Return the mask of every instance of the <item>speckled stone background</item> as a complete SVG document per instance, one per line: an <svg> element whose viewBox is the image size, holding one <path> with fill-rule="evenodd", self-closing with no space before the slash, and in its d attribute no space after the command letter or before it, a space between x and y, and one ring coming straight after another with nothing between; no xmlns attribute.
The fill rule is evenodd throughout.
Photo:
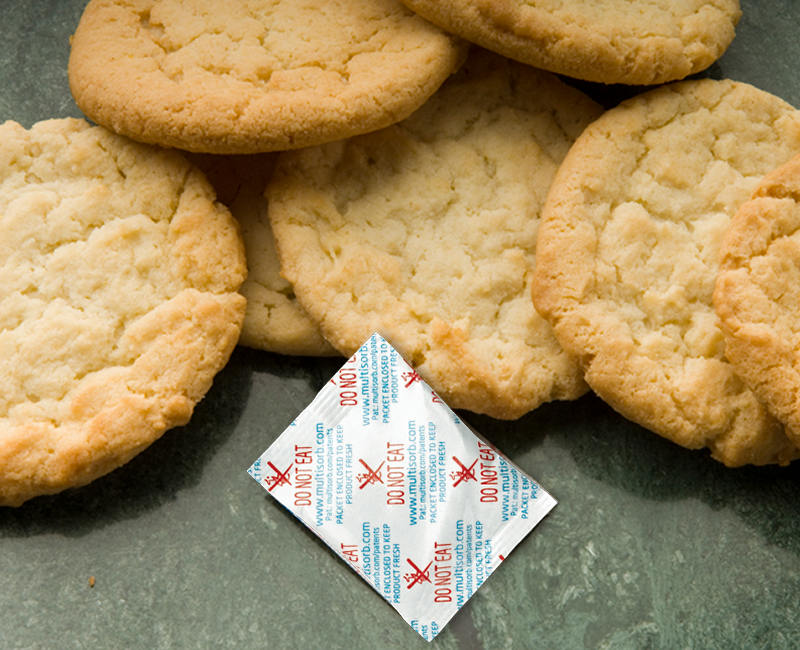
<svg viewBox="0 0 800 650"><path fill-rule="evenodd" d="M34 500L18 509L0 509L0 649L163 648L373 649L430 647L358 576L259 487L245 471L336 372L342 360L293 359L239 348L188 426L172 431L125 467L82 489ZM800 648L800 467L726 469L702 453L685 451L622 419L591 394L574 403L548 405L511 424L464 413L464 417L554 495L560 502L433 642L434 647L453 649L709 649ZM0 0L0 119L13 119L27 126L42 119L81 115L71 98L66 75L70 39L86 0ZM705 74L749 82L800 107L800 5L794 0L742 0L743 17L729 51ZM608 106L640 89L581 86Z"/></svg>

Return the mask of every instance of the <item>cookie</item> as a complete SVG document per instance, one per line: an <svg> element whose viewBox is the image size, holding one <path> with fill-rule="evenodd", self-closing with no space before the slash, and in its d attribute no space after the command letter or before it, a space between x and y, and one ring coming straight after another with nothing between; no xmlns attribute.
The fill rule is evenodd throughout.
<svg viewBox="0 0 800 650"><path fill-rule="evenodd" d="M206 153L252 153L304 147L382 128L405 117L422 104L462 61L461 41L409 11L396 0L321 0L312 4L283 0L92 0L86 7L72 40L68 70L71 90L80 109L94 121L138 141Z"/></svg>
<svg viewBox="0 0 800 650"><path fill-rule="evenodd" d="M741 14L738 0L692 0L677 2L661 2L654 0L612 0L598 3L588 0L561 0L557 2L542 2L535 0L400 0L408 7L439 26L470 41L514 59L549 71L592 82L640 85L657 84L678 80L707 68L723 54L735 36L735 27Z"/></svg>
<svg viewBox="0 0 800 650"><path fill-rule="evenodd" d="M16 506L32 497L83 485L125 463L169 429L186 423L237 343L246 302L237 291L247 271L238 224L216 200L206 178L181 155L138 144L77 119L42 121L28 130L11 121L0 126L0 370L0 504Z"/></svg>
<svg viewBox="0 0 800 650"><path fill-rule="evenodd" d="M714 294L714 303L725 338L726 354L743 380L786 427L788 436L800 447L800 317L797 312L800 300L800 155L790 161L765 177L757 187L751 199L741 206L728 228L720 250L720 267Z"/></svg>
<svg viewBox="0 0 800 650"><path fill-rule="evenodd" d="M267 211L267 203L264 192L273 170L277 153L246 155L187 154L188 158L204 172L214 188L218 198L228 207L241 226L245 247L248 270L247 278L239 290L248 302L239 343L248 347L286 355L303 356L335 356L339 353L324 339L316 324L298 303L291 284L280 275L280 267Z"/></svg>
<svg viewBox="0 0 800 650"><path fill-rule="evenodd" d="M602 111L590 99L546 73L477 49L460 72L445 83L422 108L406 120L379 132L281 155L267 191L269 213L284 275L293 285L300 302L319 324L324 337L347 357L376 331L389 341L449 405L507 420L517 418L545 401L576 398L587 390L578 363L561 349L546 322L536 314L529 296L539 212L556 168L581 130Z"/></svg>
<svg viewBox="0 0 800 650"><path fill-rule="evenodd" d="M581 358L590 387L624 416L689 449L709 448L714 458L728 465L785 463L799 454L784 432L740 378L729 361L712 303L720 243L733 215L766 173L800 152L800 113L780 99L746 84L729 81L702 80L678 82L643 94L608 111L580 136L560 168L545 205L539 235L533 295L538 310L550 321L563 347Z"/></svg>

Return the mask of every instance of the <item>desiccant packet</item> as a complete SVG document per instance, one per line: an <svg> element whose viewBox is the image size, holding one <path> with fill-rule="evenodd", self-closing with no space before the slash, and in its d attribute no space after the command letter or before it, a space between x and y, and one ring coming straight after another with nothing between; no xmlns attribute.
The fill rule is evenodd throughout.
<svg viewBox="0 0 800 650"><path fill-rule="evenodd" d="M386 340L376 333L349 359L309 405L247 471L268 492L295 515L368 582L424 638L431 641L513 549L556 504L555 499L471 429L443 401Z"/></svg>

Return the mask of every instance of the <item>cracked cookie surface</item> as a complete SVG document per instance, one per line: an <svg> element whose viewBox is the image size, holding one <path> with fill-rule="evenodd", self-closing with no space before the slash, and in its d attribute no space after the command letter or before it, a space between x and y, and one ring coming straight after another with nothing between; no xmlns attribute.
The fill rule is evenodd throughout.
<svg viewBox="0 0 800 650"><path fill-rule="evenodd" d="M244 251L237 225L226 208L217 203L206 178L180 155L138 144L78 119L44 121L27 130L12 121L0 126L0 336L0 505L17 505L34 496L83 485L128 461L170 428L186 423L238 341L246 301L236 292L246 275Z"/></svg>
<svg viewBox="0 0 800 650"><path fill-rule="evenodd" d="M714 302L726 343L726 352L737 372L774 415L786 425L788 436L800 447L800 318L797 313L800 297L800 155L790 161L765 177L757 187L751 199L742 205L732 221L721 246L720 257L720 270L715 287Z"/></svg>
<svg viewBox="0 0 800 650"><path fill-rule="evenodd" d="M453 72L462 59L462 43L393 0L361 0L305 2L286 0L93 0L87 5L72 41L68 79L77 104L90 119L139 141L207 153L251 153L298 148L382 128L409 115Z"/></svg>
<svg viewBox="0 0 800 650"><path fill-rule="evenodd" d="M512 58L556 73L595 82L651 85L678 80L705 69L720 57L734 38L736 25L741 14L738 0L610 0L599 2L588 0L400 0L407 6L432 22L464 38Z"/></svg>
<svg viewBox="0 0 800 650"><path fill-rule="evenodd" d="M376 330L386 338L450 406L512 420L548 400L576 398L587 390L575 359L561 351L548 325L534 310L529 293L539 213L554 172L574 139L602 110L586 97L548 74L476 48L464 67L410 118L379 132L300 151L282 153L267 192L269 212L284 275L292 282L300 302L318 323L326 339L348 357Z"/></svg>
<svg viewBox="0 0 800 650"><path fill-rule="evenodd" d="M748 85L729 81L702 80L676 83L638 96L607 112L579 138L558 173L546 203L537 248L534 300L539 311L550 321L562 346L582 358L590 387L624 416L688 448L710 447L713 456L728 465L783 463L797 456L797 450L736 373L727 358L712 299L718 268L719 247L730 220L764 175L800 151L800 113L780 99Z"/></svg>

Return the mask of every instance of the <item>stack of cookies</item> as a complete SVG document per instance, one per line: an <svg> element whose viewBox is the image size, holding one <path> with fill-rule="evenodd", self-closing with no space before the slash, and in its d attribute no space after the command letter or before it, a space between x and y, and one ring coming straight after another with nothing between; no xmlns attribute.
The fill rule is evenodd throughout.
<svg viewBox="0 0 800 650"><path fill-rule="evenodd" d="M770 94L733 81L681 80L710 66L731 43L740 12L737 0L623 1L604 4L573 0L553 6L514 0L325 0L311 4L281 0L90 0L73 38L68 77L77 105L93 123L57 119L26 130L7 122L1 143L0 218L9 236L3 244L0 345L3 349L0 467L0 503L10 505L87 482L127 461L168 429L186 421L237 343L287 355L350 355L376 330L394 345L451 407L516 420L548 400L573 400L591 389L625 416L687 448L706 448L725 465L787 463L800 455L800 409L794 405L800 328L792 318L799 161L767 176L800 153L800 112ZM606 111L563 77L601 83L658 86Z"/></svg>

